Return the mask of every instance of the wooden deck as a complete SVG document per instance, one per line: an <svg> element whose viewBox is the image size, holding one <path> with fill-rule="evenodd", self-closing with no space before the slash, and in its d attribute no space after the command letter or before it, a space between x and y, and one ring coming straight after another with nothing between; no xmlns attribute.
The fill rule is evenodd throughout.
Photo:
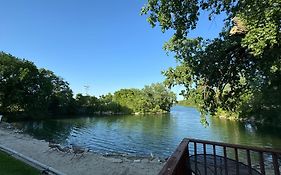
<svg viewBox="0 0 281 175"><path fill-rule="evenodd" d="M189 175L196 174L203 174L208 175L212 174L219 175L239 175L246 174L253 175L257 174L268 175L274 174L275 175L280 175L280 163L281 151L268 148L263 148L239 145L202 140L185 138L180 144L159 173L159 175L180 175L185 174Z"/></svg>

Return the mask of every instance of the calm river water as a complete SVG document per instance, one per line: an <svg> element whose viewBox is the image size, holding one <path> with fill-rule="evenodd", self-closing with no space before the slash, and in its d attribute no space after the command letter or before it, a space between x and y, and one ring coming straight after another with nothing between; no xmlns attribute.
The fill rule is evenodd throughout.
<svg viewBox="0 0 281 175"><path fill-rule="evenodd" d="M66 145L73 143L90 149L95 152L102 153L123 153L140 156L146 156L152 154L162 157L167 157L173 152L182 139L186 137L240 144L258 146L264 146L276 148L281 148L281 130L270 128L261 128L233 121L215 118L208 118L209 126L205 128L200 122L200 116L198 111L192 107L174 106L169 115L154 115L140 116L136 115L95 117L84 117L73 119L60 119L40 121L19 122L15 124L25 132L39 139L50 140Z"/></svg>

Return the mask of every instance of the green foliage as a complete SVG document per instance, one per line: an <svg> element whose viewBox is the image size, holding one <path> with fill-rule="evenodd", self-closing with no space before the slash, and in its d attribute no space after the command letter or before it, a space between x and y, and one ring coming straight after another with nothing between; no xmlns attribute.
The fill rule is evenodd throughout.
<svg viewBox="0 0 281 175"><path fill-rule="evenodd" d="M40 69L39 71L40 75L40 79L43 83L41 84L42 92L41 96L39 97L43 97L40 100L41 102L45 100L48 105L48 111L52 112L53 114L64 113L68 113L69 106L73 99L73 93L69 86L68 82L64 81L61 77L56 76L53 72L44 69Z"/></svg>
<svg viewBox="0 0 281 175"><path fill-rule="evenodd" d="M178 101L179 106L180 105L192 107L199 108L200 110L200 104L202 107L203 101L201 94L202 92L197 89L195 89L193 88L188 91L187 92L189 93L185 93L183 92L185 96L185 99L180 101Z"/></svg>
<svg viewBox="0 0 281 175"><path fill-rule="evenodd" d="M76 103L77 113L82 114L121 114L142 113L140 114L149 113L162 113L169 112L171 107L176 100L175 94L165 87L163 84L157 83L158 84L153 84L149 86L145 86L143 89L121 89L117 91L112 95L112 94L103 95L98 98L91 96L79 94L75 97Z"/></svg>
<svg viewBox="0 0 281 175"><path fill-rule="evenodd" d="M42 69L38 69L33 63L26 60L19 59L11 55L1 52L0 55L0 92L1 96L0 100L0 112L5 114L10 113L23 113L27 115L42 114L49 112L56 114L61 113L67 113L67 108L70 103L72 99L72 92L67 83L63 79L56 76L53 72L46 70Z"/></svg>
<svg viewBox="0 0 281 175"><path fill-rule="evenodd" d="M281 0L251 0L247 1L237 0L232 1L224 0L217 0L211 1L201 0L195 1L175 0L148 0L148 2L142 10L142 14L148 15L148 20L153 27L158 24L161 26L163 32L170 29L174 30L174 36L163 46L166 51L175 53L175 57L180 64L175 68L168 69L164 74L167 78L165 84L169 86L182 85L187 89L183 93L187 98L192 94L198 94L196 105L203 114L234 116L254 118L254 120L264 122L281 121L281 92L281 76L280 39L281 23L280 19L281 9ZM222 13L226 14L225 25L219 37L212 40L204 39L200 37L196 38L189 38L188 35L191 30L195 29L201 12L208 11L210 21L214 16ZM236 27L244 30L242 32L230 35L230 29ZM231 25L231 20L235 17L241 19L239 24Z"/></svg>
<svg viewBox="0 0 281 175"><path fill-rule="evenodd" d="M1 110L4 114L5 112L24 111L29 111L40 107L33 103L37 101L36 96L40 94L40 89L38 85L40 79L36 76L39 74L38 70L34 64L25 60L21 60L17 59L10 55L4 53L0 53L0 90L2 95L1 102Z"/></svg>
<svg viewBox="0 0 281 175"><path fill-rule="evenodd" d="M113 97L113 101L123 106L127 107L127 111L125 111L129 113L138 112L145 112L144 105L145 107L145 101L143 98L143 96L141 90L137 89L121 89L115 92ZM142 110L144 111L141 111Z"/></svg>
<svg viewBox="0 0 281 175"><path fill-rule="evenodd" d="M240 17L244 20L247 25L248 32L245 36L242 41L242 46L249 49L251 53L258 57L263 57L262 55L266 50L274 48L280 44L280 28L281 0L255 0L247 2L246 1L244 6L241 5L238 13Z"/></svg>
<svg viewBox="0 0 281 175"><path fill-rule="evenodd" d="M78 94L73 99L73 93L69 86L69 84L60 77L56 76L53 72L45 69L39 69L31 62L17 58L11 55L1 52L0 55L0 113L5 114L23 114L30 117L41 115L39 116L41 117L47 114L51 114L55 115L62 114L118 114L141 113L157 113L168 112L176 99L176 95L159 83L148 86L141 90L137 89L122 89L112 94L103 95L98 98L93 96Z"/></svg>
<svg viewBox="0 0 281 175"><path fill-rule="evenodd" d="M176 96L171 90L167 89L164 85L160 83L156 83L149 86L145 86L142 90L144 95L144 98L146 102L146 108L147 106L150 111L148 112L160 112L164 111L169 112L171 107L176 101Z"/></svg>
<svg viewBox="0 0 281 175"><path fill-rule="evenodd" d="M122 106L125 106L133 112L136 113L158 113L169 112L171 107L176 100L176 98L175 94L168 89L162 84L158 83L149 86L145 86L142 90L136 89L122 89L114 93L113 101L114 101Z"/></svg>

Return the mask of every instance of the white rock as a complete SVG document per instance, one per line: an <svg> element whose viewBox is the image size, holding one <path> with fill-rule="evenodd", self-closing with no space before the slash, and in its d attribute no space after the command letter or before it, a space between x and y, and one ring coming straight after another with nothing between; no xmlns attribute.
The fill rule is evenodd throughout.
<svg viewBox="0 0 281 175"><path fill-rule="evenodd" d="M126 162L132 162L132 161L126 158L124 158L123 161Z"/></svg>
<svg viewBox="0 0 281 175"><path fill-rule="evenodd" d="M147 159L143 159L142 162L144 163L148 163L151 162Z"/></svg>
<svg viewBox="0 0 281 175"><path fill-rule="evenodd" d="M109 159L109 160L114 163L122 163L124 161L122 159L112 158Z"/></svg>
<svg viewBox="0 0 281 175"><path fill-rule="evenodd" d="M135 163L140 163L142 161L138 159L133 161Z"/></svg>

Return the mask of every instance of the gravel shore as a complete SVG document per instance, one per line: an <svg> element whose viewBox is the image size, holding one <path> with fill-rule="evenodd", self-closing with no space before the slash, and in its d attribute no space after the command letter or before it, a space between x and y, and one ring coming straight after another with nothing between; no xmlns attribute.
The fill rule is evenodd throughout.
<svg viewBox="0 0 281 175"><path fill-rule="evenodd" d="M85 153L84 157L78 158L81 156L76 156L72 159L74 153L68 153L68 154L58 151L50 150L48 146L48 142L41 140L35 139L28 135L22 133L14 129L5 123L0 123L0 144L35 160L41 163L51 167L59 171L68 175L128 175L155 175L160 171L164 164L158 161L157 159L151 160L148 158L141 158L135 157L135 158L123 156L111 156L109 155L105 156L98 154L90 152Z"/></svg>

